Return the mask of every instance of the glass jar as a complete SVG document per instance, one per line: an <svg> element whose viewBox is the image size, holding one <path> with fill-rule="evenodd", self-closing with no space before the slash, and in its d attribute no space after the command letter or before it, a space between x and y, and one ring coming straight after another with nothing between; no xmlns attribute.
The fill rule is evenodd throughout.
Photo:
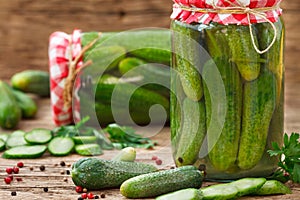
<svg viewBox="0 0 300 200"><path fill-rule="evenodd" d="M213 22L207 24L199 23L186 23L175 19L171 21L173 57L172 55L171 98L170 123L173 158L177 166L188 165L193 165L206 170L207 180L230 180L245 177L266 177L272 174L277 167L278 157L270 157L267 150L272 149L272 142L282 143L284 123L284 70L283 61L284 39L284 23L280 17L277 22L272 23L268 22L256 23L248 25L240 25L234 24L224 25ZM259 49L266 49L265 53L258 53Z"/></svg>

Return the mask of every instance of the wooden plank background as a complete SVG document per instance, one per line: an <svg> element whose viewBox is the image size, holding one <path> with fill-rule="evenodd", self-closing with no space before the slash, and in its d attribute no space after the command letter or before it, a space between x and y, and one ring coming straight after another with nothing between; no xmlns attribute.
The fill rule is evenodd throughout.
<svg viewBox="0 0 300 200"><path fill-rule="evenodd" d="M49 35L53 32L58 30L71 33L74 28L79 28L85 31L118 31L144 27L159 27L168 28L170 21L169 17L172 9L172 0L130 0L132 1L122 0L115 1L109 0L71 0L67 1L55 0L39 1L41 0L10 0L8 1L0 1L0 78L9 78L13 73L28 68L48 70L48 62L47 55ZM286 69L299 69L300 65L297 59L300 52L299 42L300 42L299 26L300 22L300 15L299 11L300 5L300 1L284 0L282 4L287 31L286 36Z"/></svg>

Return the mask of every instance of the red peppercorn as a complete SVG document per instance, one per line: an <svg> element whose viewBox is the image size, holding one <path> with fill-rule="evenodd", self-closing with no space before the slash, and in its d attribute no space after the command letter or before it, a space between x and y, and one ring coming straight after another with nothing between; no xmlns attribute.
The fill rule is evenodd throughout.
<svg viewBox="0 0 300 200"><path fill-rule="evenodd" d="M6 184L10 184L12 180L11 179L10 177L6 177L5 176L4 181Z"/></svg>
<svg viewBox="0 0 300 200"><path fill-rule="evenodd" d="M87 196L88 199L94 199L94 194L92 193L88 193Z"/></svg>
<svg viewBox="0 0 300 200"><path fill-rule="evenodd" d="M13 168L6 168L7 175L8 174L12 174L13 170Z"/></svg>
<svg viewBox="0 0 300 200"><path fill-rule="evenodd" d="M155 161L157 165L161 165L162 164L162 160L160 159L158 159Z"/></svg>
<svg viewBox="0 0 300 200"><path fill-rule="evenodd" d="M83 192L83 188L80 186L76 186L75 190L76 190L77 193L82 193Z"/></svg>
<svg viewBox="0 0 300 200"><path fill-rule="evenodd" d="M17 167L13 167L13 172L16 174L20 173L19 172L19 168Z"/></svg>
<svg viewBox="0 0 300 200"><path fill-rule="evenodd" d="M81 196L84 200L85 199L87 198L87 193L82 193Z"/></svg>
<svg viewBox="0 0 300 200"><path fill-rule="evenodd" d="M24 163L23 162L19 162L18 161L17 166L20 168L24 167Z"/></svg>
<svg viewBox="0 0 300 200"><path fill-rule="evenodd" d="M152 156L152 160L157 160L159 158L156 156Z"/></svg>
<svg viewBox="0 0 300 200"><path fill-rule="evenodd" d="M13 180L13 175L11 174L7 176L11 179L12 182Z"/></svg>

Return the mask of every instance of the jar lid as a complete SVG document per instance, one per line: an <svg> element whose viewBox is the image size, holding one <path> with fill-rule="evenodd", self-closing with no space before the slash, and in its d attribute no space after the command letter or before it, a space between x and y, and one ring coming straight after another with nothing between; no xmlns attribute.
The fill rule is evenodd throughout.
<svg viewBox="0 0 300 200"><path fill-rule="evenodd" d="M174 0L173 11L170 19L178 20L190 24L194 22L203 24L207 24L211 22L215 22L226 25L229 24L247 25L255 23L268 22L276 22L281 14L282 14L282 10L279 6L282 0Z"/></svg>

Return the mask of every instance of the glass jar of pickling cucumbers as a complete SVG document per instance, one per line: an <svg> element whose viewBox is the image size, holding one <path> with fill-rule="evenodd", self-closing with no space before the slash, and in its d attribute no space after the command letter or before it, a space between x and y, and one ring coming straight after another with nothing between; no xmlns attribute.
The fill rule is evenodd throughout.
<svg viewBox="0 0 300 200"><path fill-rule="evenodd" d="M230 180L245 177L266 177L271 175L277 167L278 157L270 157L267 150L272 149L272 141L282 145L284 122L284 70L283 61L284 39L284 24L281 18L280 0L275 1L265 0L258 1L250 0L197 0L193 1L175 0L171 17L172 43L173 57L172 55L171 97L170 124L173 156L176 166L193 165L206 170L208 180Z"/></svg>

